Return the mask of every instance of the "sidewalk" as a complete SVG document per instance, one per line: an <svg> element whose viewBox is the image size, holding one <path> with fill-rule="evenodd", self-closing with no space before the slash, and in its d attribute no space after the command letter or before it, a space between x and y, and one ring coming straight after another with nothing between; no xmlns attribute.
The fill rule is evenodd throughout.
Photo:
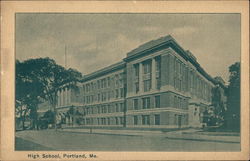
<svg viewBox="0 0 250 161"><path fill-rule="evenodd" d="M142 130L144 131L140 130L116 130L100 129L86 129L78 128L80 129L74 128L75 129L71 128L68 128L70 129L64 128L66 129L60 129L60 131L67 132L73 132L86 133L101 134L118 135L135 136L143 136L147 135L152 136L152 135L154 136L158 136L164 134L160 131L148 131Z"/></svg>
<svg viewBox="0 0 250 161"><path fill-rule="evenodd" d="M240 143L240 136L230 135L214 135L211 133L207 134L203 133L200 133L201 130L197 129L190 129L175 131L168 132L156 131L150 131L142 130L144 131L138 130L118 130L98 129L91 129L93 130L87 129L80 129L74 128L76 129L61 129L58 131L65 132L69 132L86 133L99 134L112 135L116 135L135 136L141 136L160 137L164 137L168 139L183 140L198 141L213 142L232 143Z"/></svg>
<svg viewBox="0 0 250 161"><path fill-rule="evenodd" d="M218 135L211 133L203 133L199 131L190 131L186 130L188 131L181 131L173 132L169 132L166 137L169 139L187 140L194 141L201 141L214 142L231 143L240 143L240 136L230 135L227 134L223 135Z"/></svg>

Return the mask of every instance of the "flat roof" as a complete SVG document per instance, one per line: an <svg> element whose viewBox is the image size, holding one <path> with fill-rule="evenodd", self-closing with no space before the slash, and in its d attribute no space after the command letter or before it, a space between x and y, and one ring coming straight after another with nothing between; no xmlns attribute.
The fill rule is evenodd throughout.
<svg viewBox="0 0 250 161"><path fill-rule="evenodd" d="M121 69L125 67L127 61L130 61L131 59L135 59L144 55L151 54L153 50L154 51L160 50L167 47L168 46L173 48L177 53L196 67L197 71L210 81L214 83L215 83L215 81L200 65L197 61L196 57L188 50L184 50L171 35L166 35L168 36L161 37L155 40L152 40L143 44L127 53L127 57L123 59L124 60L114 64L113 64L91 73L83 76L83 79L80 81L83 82L102 76L108 73L108 72L112 72Z"/></svg>
<svg viewBox="0 0 250 161"><path fill-rule="evenodd" d="M120 62L113 64L109 66L105 67L101 69L86 75L84 75L82 80L80 81L83 82L87 81L91 79L92 79L105 75L107 73L112 71L112 72L123 68L125 67L125 63L124 61L120 61Z"/></svg>
<svg viewBox="0 0 250 161"><path fill-rule="evenodd" d="M167 47L171 47L181 56L186 60L190 62L195 66L198 72L199 72L206 78L212 82L215 83L214 79L203 69L197 61L196 57L188 50L184 50L171 35L166 35L168 36L161 37L155 40L152 40L141 45L135 49L127 53L127 57L123 60L128 61L152 53L152 51L157 51Z"/></svg>

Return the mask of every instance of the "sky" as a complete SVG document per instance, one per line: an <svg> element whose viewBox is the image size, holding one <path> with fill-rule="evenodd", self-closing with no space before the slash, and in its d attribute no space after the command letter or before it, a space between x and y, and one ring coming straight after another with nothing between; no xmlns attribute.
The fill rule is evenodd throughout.
<svg viewBox="0 0 250 161"><path fill-rule="evenodd" d="M67 68L74 68L81 72L85 75L112 64L116 63L126 57L127 53L142 44L152 40L157 39L163 36L170 35L186 50L190 50L197 59L201 66L213 77L220 76L227 82L229 76L228 67L232 64L240 60L240 14L70 14L20 13L16 15L16 59L23 61L30 58L49 57L53 59L60 65L65 66L65 45L67 56Z"/></svg>

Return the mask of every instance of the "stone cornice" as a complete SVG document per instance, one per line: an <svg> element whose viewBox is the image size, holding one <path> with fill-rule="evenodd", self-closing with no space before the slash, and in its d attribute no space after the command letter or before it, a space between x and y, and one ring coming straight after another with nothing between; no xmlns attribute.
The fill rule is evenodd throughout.
<svg viewBox="0 0 250 161"><path fill-rule="evenodd" d="M96 71L87 75L85 75L81 81L82 82L83 82L99 77L111 72L113 72L120 69L125 68L125 64L126 65L124 61L121 61L115 64L113 64L109 66Z"/></svg>
<svg viewBox="0 0 250 161"><path fill-rule="evenodd" d="M125 63L143 56L151 54L152 52L156 52L164 49L168 47L170 47L175 50L178 54L195 66L198 72L202 74L204 77L210 81L215 84L215 82L213 78L204 70L196 60L196 59L190 51L187 51L182 48L176 41L172 36L168 35L167 36L159 38L159 39L148 42L142 45L128 53L126 58L124 59Z"/></svg>

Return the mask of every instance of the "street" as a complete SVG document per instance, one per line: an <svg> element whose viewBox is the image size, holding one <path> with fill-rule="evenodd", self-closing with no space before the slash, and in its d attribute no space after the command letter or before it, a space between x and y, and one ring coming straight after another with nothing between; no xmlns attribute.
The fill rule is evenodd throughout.
<svg viewBox="0 0 250 161"><path fill-rule="evenodd" d="M200 151L240 151L240 143L236 143L205 141L184 140L178 139L170 139L163 136L156 136L152 135L146 136L119 135L107 134L93 134L74 132L48 130L34 131L30 130L28 131L24 131L16 132L16 150L39 150L70 151L68 150L75 151Z"/></svg>

